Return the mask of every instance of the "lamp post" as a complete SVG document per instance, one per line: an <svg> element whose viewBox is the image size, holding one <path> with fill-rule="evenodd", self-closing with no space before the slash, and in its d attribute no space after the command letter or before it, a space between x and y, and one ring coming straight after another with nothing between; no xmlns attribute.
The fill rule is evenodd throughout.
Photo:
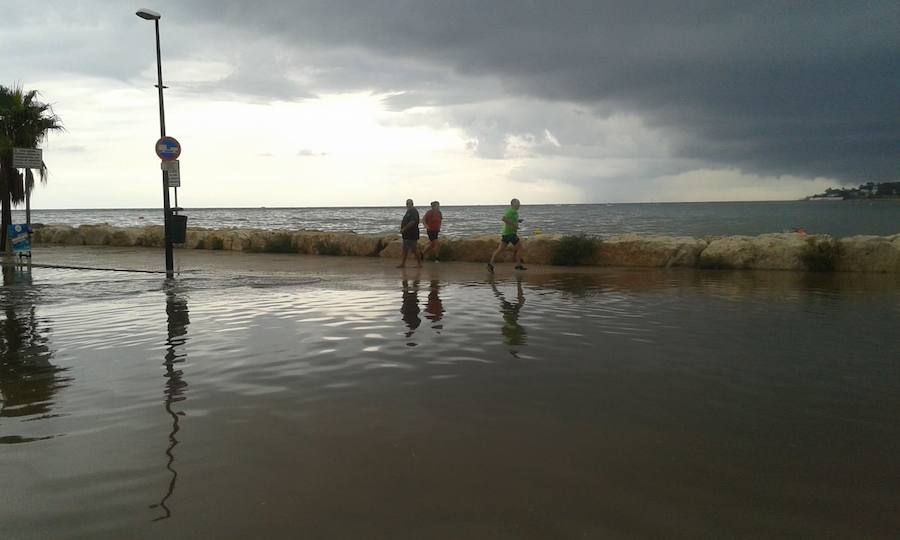
<svg viewBox="0 0 900 540"><path fill-rule="evenodd" d="M161 138L166 136L163 91L164 87L162 81L159 27L160 14L149 9L141 8L135 14L142 19L154 21L156 40L156 50L158 81L157 85L159 100L160 132ZM172 213L170 206L170 199L168 183L168 175L167 171L162 171L164 215L165 259L167 277L173 277L173 244L171 236L170 225Z"/></svg>

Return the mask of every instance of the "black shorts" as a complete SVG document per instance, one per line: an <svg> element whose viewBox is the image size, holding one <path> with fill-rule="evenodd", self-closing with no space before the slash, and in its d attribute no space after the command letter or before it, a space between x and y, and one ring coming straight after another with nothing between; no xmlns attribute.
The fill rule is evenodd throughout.
<svg viewBox="0 0 900 540"><path fill-rule="evenodd" d="M429 240L434 241L438 239L439 231L427 231L427 235L429 239Z"/></svg>
<svg viewBox="0 0 900 540"><path fill-rule="evenodd" d="M518 245L519 240L518 236L515 234L511 234L507 235L501 235L501 242L504 244Z"/></svg>

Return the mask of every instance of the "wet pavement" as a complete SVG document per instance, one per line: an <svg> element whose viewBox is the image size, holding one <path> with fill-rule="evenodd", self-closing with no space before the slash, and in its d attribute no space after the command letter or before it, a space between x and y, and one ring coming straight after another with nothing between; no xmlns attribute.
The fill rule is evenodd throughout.
<svg viewBox="0 0 900 540"><path fill-rule="evenodd" d="M184 538L209 537L400 538L543 538L833 536L852 538L892 537L900 527L895 479L900 478L900 338L900 285L897 276L768 272L532 268L523 274L505 267L493 278L476 264L431 264L421 271L393 269L393 260L204 252L175 254L181 271L173 280L159 274L47 267L5 268L0 298L0 468L3 480L0 509L4 538ZM35 256L44 265L153 270L162 262L161 250L50 247Z"/></svg>

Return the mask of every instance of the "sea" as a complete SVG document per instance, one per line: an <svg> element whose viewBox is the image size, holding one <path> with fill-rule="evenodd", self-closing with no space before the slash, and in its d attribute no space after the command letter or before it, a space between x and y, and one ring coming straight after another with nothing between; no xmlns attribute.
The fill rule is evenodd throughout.
<svg viewBox="0 0 900 540"><path fill-rule="evenodd" d="M550 234L601 236L627 234L686 236L755 235L793 231L801 228L810 234L826 234L838 237L861 235L890 235L900 233L900 200L872 200L868 201L819 201L582 204L524 205L520 211L523 235ZM228 228L274 230L295 230L350 231L363 234L391 234L397 231L405 209L397 207L258 208L188 208L183 211L191 228L221 229ZM39 209L32 212L32 223L77 225L103 223L121 227L142 226L162 223L162 209L145 208L141 209ZM443 234L452 238L495 233L500 231L504 206L443 206ZM25 222L24 212L16 209L13 213L15 222ZM427 207L419 207L423 215Z"/></svg>

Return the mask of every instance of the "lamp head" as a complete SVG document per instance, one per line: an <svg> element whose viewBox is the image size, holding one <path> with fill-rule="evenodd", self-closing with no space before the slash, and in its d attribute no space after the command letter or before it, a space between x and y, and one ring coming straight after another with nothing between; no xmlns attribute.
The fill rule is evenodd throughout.
<svg viewBox="0 0 900 540"><path fill-rule="evenodd" d="M144 8L140 8L136 13L137 16L142 18L146 20L158 20L161 18L161 14L157 12Z"/></svg>

